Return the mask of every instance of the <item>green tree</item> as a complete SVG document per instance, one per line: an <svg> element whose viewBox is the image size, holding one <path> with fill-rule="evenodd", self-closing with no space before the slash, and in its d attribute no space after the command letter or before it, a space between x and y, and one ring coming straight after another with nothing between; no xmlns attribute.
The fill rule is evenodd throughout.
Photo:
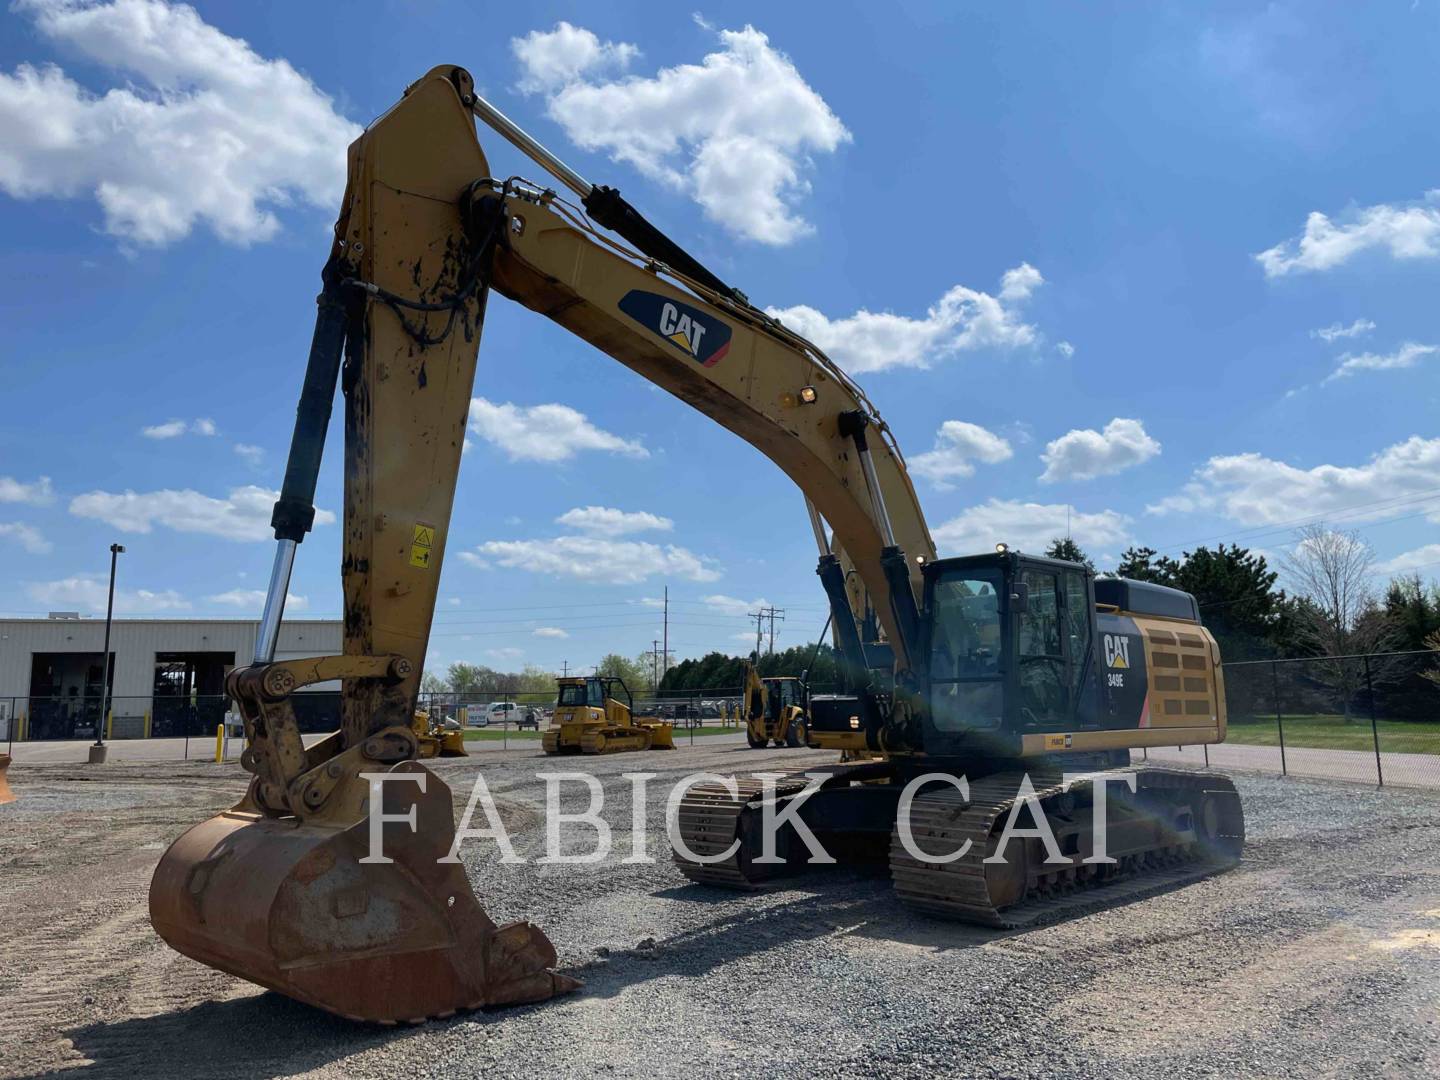
<svg viewBox="0 0 1440 1080"><path fill-rule="evenodd" d="M420 687L421 692L429 694L443 693L449 690L449 685L446 680L427 669L423 672Z"/></svg>
<svg viewBox="0 0 1440 1080"><path fill-rule="evenodd" d="M1154 549L1147 547L1136 548L1130 547L1122 554L1120 562L1115 571L1116 576L1133 580L1145 581L1174 587L1179 565L1172 558L1159 556Z"/></svg>
<svg viewBox="0 0 1440 1080"><path fill-rule="evenodd" d="M612 652L603 657L597 666L596 674L621 678L632 692L647 690L650 686L651 680L648 666L643 666L636 660L630 659Z"/></svg>
<svg viewBox="0 0 1440 1080"><path fill-rule="evenodd" d="M460 662L451 664L447 670L446 681L449 690L457 694L470 694L483 693L497 689L498 674L487 667Z"/></svg>
<svg viewBox="0 0 1440 1080"><path fill-rule="evenodd" d="M1057 537L1052 540L1044 553L1046 557L1068 561L1081 564L1094 571L1095 567L1092 561L1071 537Z"/></svg>
<svg viewBox="0 0 1440 1080"><path fill-rule="evenodd" d="M1395 578L1390 583L1385 596L1384 607L1394 629L1397 650L1427 649L1427 639L1440 630L1440 587L1433 585L1427 591L1417 573L1409 576Z"/></svg>

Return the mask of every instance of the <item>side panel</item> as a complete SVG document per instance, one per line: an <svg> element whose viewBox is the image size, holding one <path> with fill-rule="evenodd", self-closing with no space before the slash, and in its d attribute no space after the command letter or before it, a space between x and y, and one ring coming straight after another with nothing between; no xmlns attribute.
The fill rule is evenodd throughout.
<svg viewBox="0 0 1440 1080"><path fill-rule="evenodd" d="M1102 705L1097 719L1101 727L1112 729L1144 728L1149 726L1150 692L1144 637L1133 617L1103 613L1097 617L1096 668L1099 678Z"/></svg>

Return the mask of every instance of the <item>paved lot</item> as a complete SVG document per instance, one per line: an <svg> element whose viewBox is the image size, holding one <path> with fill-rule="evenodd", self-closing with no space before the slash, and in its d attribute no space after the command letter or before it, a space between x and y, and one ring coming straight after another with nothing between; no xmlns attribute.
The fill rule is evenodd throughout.
<svg viewBox="0 0 1440 1080"><path fill-rule="evenodd" d="M464 848L467 872L492 918L532 917L557 943L562 969L586 982L583 992L542 1006L466 1015L416 1028L382 1029L344 1023L174 954L150 932L144 903L150 875L163 848L185 828L234 801L243 783L237 769L202 763L115 763L104 770L34 763L14 769L19 802L0 808L0 907L6 914L0 981L0 1075L28 1077L63 1068L76 1077L565 1077L581 1075L693 1077L971 1076L984 1077L1376 1077L1440 1075L1440 864L1440 794L1238 774L1251 836L1241 867L1219 877L1041 929L1003 935L913 915L896 905L885 872L816 872L760 894L735 894L686 884L670 863L623 864L629 837L598 866L537 864L544 845L542 771L554 764L528 748L436 764L461 801L482 766L525 864L504 866L485 842ZM753 751L719 742L666 752L568 760L598 776L608 797L604 816L620 835L630 822L628 771L655 771L647 834L650 850L664 854L663 796L669 783L687 772L793 769L830 758L810 751ZM588 848L591 836L578 829L566 849Z"/></svg>
<svg viewBox="0 0 1440 1080"><path fill-rule="evenodd" d="M1332 779L1376 785L1378 779L1376 759L1374 752L1286 746L1284 762L1288 775ZM1385 785L1421 787L1440 789L1440 755L1381 752L1381 768ZM1232 770L1239 769L1281 773L1282 758L1278 747L1226 743L1208 747L1208 759L1211 766ZM1197 767L1205 766L1206 749L1198 747L1159 747L1149 749L1149 760L1185 763ZM1132 752L1132 758L1140 759L1140 754Z"/></svg>

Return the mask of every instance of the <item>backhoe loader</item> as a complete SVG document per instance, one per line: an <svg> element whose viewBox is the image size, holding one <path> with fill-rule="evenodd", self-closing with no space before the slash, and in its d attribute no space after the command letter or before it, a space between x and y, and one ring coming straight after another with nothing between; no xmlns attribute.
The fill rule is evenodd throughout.
<svg viewBox="0 0 1440 1080"><path fill-rule="evenodd" d="M902 903L991 925L1015 925L1063 913L1076 889L1117 898L1218 870L1237 859L1244 834L1238 797L1225 777L1128 765L1130 747L1218 742L1226 729L1218 651L1186 594L1133 583L1096 582L1084 567L1010 552L939 560L895 439L864 392L834 362L697 262L609 187L590 185L480 97L464 68L434 67L350 146L347 185L322 286L285 477L272 519L278 545L252 663L226 679L245 721L250 788L236 807L187 831L161 858L150 889L151 922L166 941L186 955L347 1017L383 1021L418 1020L462 1009L541 1000L574 989L544 932L525 922L496 927L479 904L458 861L443 861L455 838L450 789L420 763L411 723L446 545L486 301L493 291L549 318L752 444L795 481L807 499L821 554L818 569L847 673L846 693L811 696L809 743L866 757L824 768L821 791L807 795L805 776L692 787L680 808L676 864L693 880L749 888L778 867L756 860L762 804L796 803L805 821L840 849L889 860ZM344 655L276 661L276 641L296 550L311 526L323 443L337 381L344 394ZM342 680L341 730L306 749L289 698L303 685ZM540 183L493 176L476 136L477 115L559 180L579 204ZM1022 800L1059 835L1058 863L1028 839L987 863L1010 811ZM874 608L894 677L874 675L876 635L862 635L853 597L863 588ZM898 813L907 785L941 772L967 776L968 796L946 784L923 789ZM1092 821L1105 815L1115 864L1088 863ZM377 821L387 862L364 861L374 808L415 822ZM899 827L904 821L947 861L915 860ZM1096 779L1134 779L1100 801ZM1066 786L1061 770L1092 774ZM848 583L841 550L859 579Z"/></svg>
<svg viewBox="0 0 1440 1080"><path fill-rule="evenodd" d="M792 748L806 746L807 733L808 689L802 679L792 676L760 677L755 664L747 660L744 664L744 686L742 692L742 714L746 728L747 743L753 749L762 749L771 743Z"/></svg>
<svg viewBox="0 0 1440 1080"><path fill-rule="evenodd" d="M583 753L594 754L674 748L673 725L657 718L635 716L633 696L620 677L594 676L559 677L557 700L551 724L542 734L542 748L545 754Z"/></svg>

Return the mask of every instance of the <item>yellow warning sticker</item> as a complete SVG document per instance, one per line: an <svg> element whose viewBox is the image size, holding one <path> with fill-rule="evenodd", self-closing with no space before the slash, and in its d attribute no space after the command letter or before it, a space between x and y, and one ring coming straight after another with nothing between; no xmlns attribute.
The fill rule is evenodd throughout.
<svg viewBox="0 0 1440 1080"><path fill-rule="evenodd" d="M1062 750L1070 748L1073 743L1073 736L1070 734L1046 734L1044 737L1044 748L1047 750Z"/></svg>
<svg viewBox="0 0 1440 1080"><path fill-rule="evenodd" d="M432 550L435 540L435 527L424 523L417 522L413 528L409 562L412 566L428 569L431 564Z"/></svg>

